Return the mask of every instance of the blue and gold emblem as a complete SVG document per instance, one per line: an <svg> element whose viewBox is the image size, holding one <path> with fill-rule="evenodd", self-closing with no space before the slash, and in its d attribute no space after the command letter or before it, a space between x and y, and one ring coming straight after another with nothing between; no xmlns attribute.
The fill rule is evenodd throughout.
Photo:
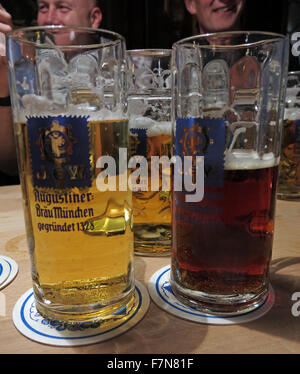
<svg viewBox="0 0 300 374"><path fill-rule="evenodd" d="M208 146L213 144L214 140L209 138L209 132L210 128L206 126L202 127L198 125L196 121L191 126L183 129L183 138L179 142L182 144L183 150L182 156L195 156L206 155L208 148Z"/></svg>
<svg viewBox="0 0 300 374"><path fill-rule="evenodd" d="M221 187L223 184L224 158L225 146L225 119L195 118L177 118L176 123L176 139L175 141L176 155L181 157L190 156L204 156L205 182L205 186L216 187Z"/></svg>
<svg viewBox="0 0 300 374"><path fill-rule="evenodd" d="M90 154L90 145L88 123L88 117L77 117L61 116L53 117L49 116L47 117L32 117L28 118L28 135L31 158L33 183L34 187L55 188L61 189L78 187L79 188L91 187Z"/></svg>

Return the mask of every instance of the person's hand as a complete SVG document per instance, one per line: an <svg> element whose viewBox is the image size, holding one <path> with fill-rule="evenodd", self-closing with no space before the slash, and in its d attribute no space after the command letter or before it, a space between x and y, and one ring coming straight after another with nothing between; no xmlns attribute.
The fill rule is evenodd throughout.
<svg viewBox="0 0 300 374"><path fill-rule="evenodd" d="M12 19L11 15L7 12L1 4L0 5L0 32L6 34L13 30L11 29L13 28Z"/></svg>
<svg viewBox="0 0 300 374"><path fill-rule="evenodd" d="M5 37L4 35L12 31L13 26L12 22L12 18L10 14L5 10L0 3L0 34L0 48L0 97L4 97L9 96L8 74L7 73L7 64L5 44Z"/></svg>

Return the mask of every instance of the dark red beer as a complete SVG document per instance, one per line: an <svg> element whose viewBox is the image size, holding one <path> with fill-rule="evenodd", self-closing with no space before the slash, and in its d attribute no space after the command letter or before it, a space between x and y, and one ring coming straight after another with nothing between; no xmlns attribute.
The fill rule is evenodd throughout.
<svg viewBox="0 0 300 374"><path fill-rule="evenodd" d="M205 187L204 199L197 203L191 203L185 202L185 192L174 192L173 196L172 245L172 279L171 283L175 294L179 294L185 289L211 295L242 295L250 294L254 297L268 287L268 271L272 249L278 166L272 167L224 170L224 185L219 188Z"/></svg>

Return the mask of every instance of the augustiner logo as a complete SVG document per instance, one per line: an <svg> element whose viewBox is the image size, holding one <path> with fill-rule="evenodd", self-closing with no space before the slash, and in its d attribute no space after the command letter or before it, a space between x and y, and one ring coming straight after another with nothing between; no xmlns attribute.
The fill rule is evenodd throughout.
<svg viewBox="0 0 300 374"><path fill-rule="evenodd" d="M201 118L176 118L176 155L182 158L188 156L193 156L192 171L191 173L194 180L195 172L195 163L194 158L198 156L204 156L205 187L221 187L223 183L224 160L225 144L225 119Z"/></svg>
<svg viewBox="0 0 300 374"><path fill-rule="evenodd" d="M37 144L40 148L41 154L41 159L49 159L49 161L62 163L68 161L73 152L73 144L77 142L75 138L72 135L72 126L68 125L64 127L59 124L55 119L52 123L50 128L41 128L40 132L41 134Z"/></svg>
<svg viewBox="0 0 300 374"><path fill-rule="evenodd" d="M209 146L210 145L214 144L214 140L209 138L209 127L205 126L201 128L195 121L192 126L192 127L188 128L184 128L182 137L179 141L183 148L182 155L185 156L190 156L205 155Z"/></svg>
<svg viewBox="0 0 300 374"><path fill-rule="evenodd" d="M28 119L28 135L31 154L32 172L34 187L59 188L90 187L91 183L91 177L89 157L90 155L90 146L88 124L87 117L72 117L62 116L52 117L32 117Z"/></svg>

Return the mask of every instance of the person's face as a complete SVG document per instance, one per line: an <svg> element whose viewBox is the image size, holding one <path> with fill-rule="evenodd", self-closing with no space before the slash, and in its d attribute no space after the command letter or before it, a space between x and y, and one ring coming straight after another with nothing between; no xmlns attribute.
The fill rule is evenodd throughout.
<svg viewBox="0 0 300 374"><path fill-rule="evenodd" d="M202 33L224 31L229 30L233 30L237 26L245 0L185 0L185 2L187 9L191 14L196 15L199 25L201 34Z"/></svg>
<svg viewBox="0 0 300 374"><path fill-rule="evenodd" d="M94 6L93 0L37 0L38 6L38 11L37 22L39 26L54 25L77 26L97 28L101 22L102 18L101 10Z"/></svg>

